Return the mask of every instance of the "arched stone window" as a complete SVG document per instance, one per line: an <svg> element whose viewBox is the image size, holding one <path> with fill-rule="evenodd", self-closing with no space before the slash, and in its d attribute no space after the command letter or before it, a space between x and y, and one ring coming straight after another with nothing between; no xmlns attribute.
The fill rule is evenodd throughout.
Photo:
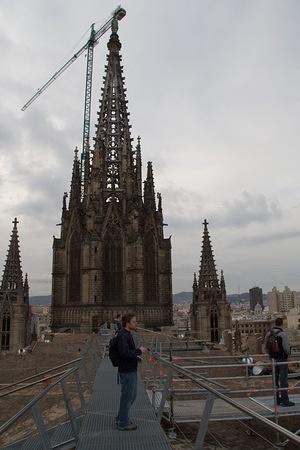
<svg viewBox="0 0 300 450"><path fill-rule="evenodd" d="M10 340L10 315L8 311L5 311L2 316L2 320L1 339L1 350L3 351L7 351L9 350Z"/></svg>
<svg viewBox="0 0 300 450"><path fill-rule="evenodd" d="M69 265L68 302L71 303L80 303L81 295L81 242L79 234L80 233L74 232L73 233L69 242Z"/></svg>
<svg viewBox="0 0 300 450"><path fill-rule="evenodd" d="M211 341L214 342L218 342L219 340L218 318L218 313L216 305L211 308L210 315L210 319L211 337Z"/></svg>
<svg viewBox="0 0 300 450"><path fill-rule="evenodd" d="M123 295L123 241L121 231L116 227L111 227L106 232L104 240L103 263L103 271L104 293L103 300L104 304L109 303L122 303Z"/></svg>
<svg viewBox="0 0 300 450"><path fill-rule="evenodd" d="M144 300L146 304L154 304L158 303L158 299L157 264L157 249L156 240L153 231L147 231L144 237Z"/></svg>

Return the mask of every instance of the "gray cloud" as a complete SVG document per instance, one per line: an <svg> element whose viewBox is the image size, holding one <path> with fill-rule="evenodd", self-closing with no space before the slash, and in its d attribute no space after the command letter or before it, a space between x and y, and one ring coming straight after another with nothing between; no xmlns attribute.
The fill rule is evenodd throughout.
<svg viewBox="0 0 300 450"><path fill-rule="evenodd" d="M217 211L211 213L212 221L218 226L223 226L244 227L254 222L263 223L274 220L279 220L282 216L282 211L280 205L273 201L269 201L264 194L252 194L244 190L240 195L240 197L230 201L225 201Z"/></svg>
<svg viewBox="0 0 300 450"><path fill-rule="evenodd" d="M272 243L289 239L300 239L300 230L292 230L290 231L284 231L275 233L267 234L252 236L246 236L233 242L232 246L244 247L245 246L260 245Z"/></svg>

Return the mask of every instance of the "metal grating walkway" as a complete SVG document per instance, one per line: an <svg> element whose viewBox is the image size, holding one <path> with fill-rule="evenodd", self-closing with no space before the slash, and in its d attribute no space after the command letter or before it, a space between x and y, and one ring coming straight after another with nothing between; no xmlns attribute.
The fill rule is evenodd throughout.
<svg viewBox="0 0 300 450"><path fill-rule="evenodd" d="M149 399L144 384L138 376L138 393L137 398L131 410L131 419L138 425L138 429L130 432L117 430L115 423L115 417L118 411L120 395L120 387L117 383L117 370L113 368L108 358L105 358L101 363L98 369L96 376L91 399L87 408L87 412L81 427L77 450L151 450L155 448L157 450L172 450L170 444L156 417L155 413Z"/></svg>

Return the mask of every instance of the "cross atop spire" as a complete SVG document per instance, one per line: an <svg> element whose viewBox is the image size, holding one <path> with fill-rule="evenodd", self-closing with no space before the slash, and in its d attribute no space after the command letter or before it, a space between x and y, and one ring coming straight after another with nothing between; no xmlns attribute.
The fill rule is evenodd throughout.
<svg viewBox="0 0 300 450"><path fill-rule="evenodd" d="M19 223L16 217L15 217L13 221L12 222L14 225L14 230L17 230L17 224Z"/></svg>
<svg viewBox="0 0 300 450"><path fill-rule="evenodd" d="M16 217L13 222L13 228L10 240L9 247L5 264L1 286L1 290L16 290L23 287L23 277L22 272L19 245L19 240L17 227L18 221Z"/></svg>

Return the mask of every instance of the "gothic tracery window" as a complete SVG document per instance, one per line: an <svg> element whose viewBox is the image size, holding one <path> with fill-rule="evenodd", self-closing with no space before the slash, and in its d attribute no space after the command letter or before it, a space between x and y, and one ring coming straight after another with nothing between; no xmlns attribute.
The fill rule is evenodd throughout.
<svg viewBox="0 0 300 450"><path fill-rule="evenodd" d="M218 313L216 305L211 308L210 315L210 319L211 337L211 341L214 342L218 342L219 340L218 318Z"/></svg>
<svg viewBox="0 0 300 450"><path fill-rule="evenodd" d="M145 235L144 240L144 298L146 304L154 304L158 302L158 294L157 271L157 249L155 237L152 231L148 231Z"/></svg>
<svg viewBox="0 0 300 450"><path fill-rule="evenodd" d="M117 227L112 227L106 231L104 242L103 263L104 298L103 299L104 303L121 303L123 296L123 242L121 232Z"/></svg>
<svg viewBox="0 0 300 450"><path fill-rule="evenodd" d="M69 244L69 280L68 287L69 285L68 300L69 303L80 303L81 291L81 242L79 234L76 232L74 232L71 237Z"/></svg>
<svg viewBox="0 0 300 450"><path fill-rule="evenodd" d="M0 350L3 351L7 351L9 350L10 340L10 315L8 311L7 311L3 313L2 318L1 340L0 343L1 345Z"/></svg>

